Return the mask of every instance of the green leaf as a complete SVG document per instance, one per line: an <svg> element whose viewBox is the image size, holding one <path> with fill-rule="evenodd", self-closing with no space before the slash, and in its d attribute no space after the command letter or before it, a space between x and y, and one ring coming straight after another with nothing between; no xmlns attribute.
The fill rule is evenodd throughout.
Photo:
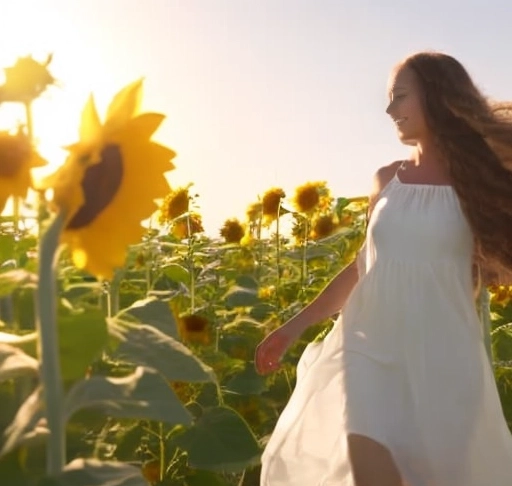
<svg viewBox="0 0 512 486"><path fill-rule="evenodd" d="M175 263L173 263L163 267L162 269L165 275L171 280L177 283L182 283L186 284L186 285L190 283L190 274L188 270L184 267Z"/></svg>
<svg viewBox="0 0 512 486"><path fill-rule="evenodd" d="M168 303L152 297L147 299L141 300L136 302L130 307L118 315L122 317L126 313L141 322L152 326L164 333L176 339L179 338L176 322Z"/></svg>
<svg viewBox="0 0 512 486"><path fill-rule="evenodd" d="M29 374L36 375L38 374L39 362L19 349L15 347L4 344L0 344L0 381L8 380L20 376Z"/></svg>
<svg viewBox="0 0 512 486"><path fill-rule="evenodd" d="M212 471L237 472L259 463L261 451L257 441L244 419L233 409L226 407L217 407L206 410L197 423L176 438L177 445L187 451L190 467Z"/></svg>
<svg viewBox="0 0 512 486"><path fill-rule="evenodd" d="M5 431L5 435L6 439L0 452L0 457L10 452L19 446L31 441L35 438L47 435L48 432L46 427L36 425L44 416L44 408L42 387L38 387L25 401L19 409L13 421Z"/></svg>
<svg viewBox="0 0 512 486"><path fill-rule="evenodd" d="M103 291L102 282L79 282L81 283L68 284L63 290L61 295L72 302L76 302L83 299L96 295L100 295Z"/></svg>
<svg viewBox="0 0 512 486"><path fill-rule="evenodd" d="M101 353L106 346L108 338L107 326L105 318L103 314L100 310L93 309L80 312L71 312L66 309L62 309L58 317L59 345L62 375L63 381L70 381L85 376L88 367Z"/></svg>
<svg viewBox="0 0 512 486"><path fill-rule="evenodd" d="M277 313L277 309L275 305L265 302L261 302L253 307L250 312L250 317L259 321L264 321L272 315Z"/></svg>
<svg viewBox="0 0 512 486"><path fill-rule="evenodd" d="M256 289L252 289L235 285L230 287L224 296L225 301L228 308L241 307L250 307L258 304L260 300Z"/></svg>
<svg viewBox="0 0 512 486"><path fill-rule="evenodd" d="M37 345L38 337L37 332L33 332L26 334L20 335L9 333L0 332L0 343L9 345L17 348L23 351L28 355L34 358L37 356Z"/></svg>
<svg viewBox="0 0 512 486"><path fill-rule="evenodd" d="M22 269L18 269L0 273L0 297L4 297L14 292L18 287L25 286L30 284L35 286L38 280L37 275Z"/></svg>
<svg viewBox="0 0 512 486"><path fill-rule="evenodd" d="M116 435L115 443L116 443L115 455L117 460L125 461L129 460L133 460L136 458L136 454L141 444L143 437L147 433L140 421L130 426L122 427Z"/></svg>
<svg viewBox="0 0 512 486"><path fill-rule="evenodd" d="M504 325L494 330L491 334L491 338L492 354L495 360L502 361L512 361L512 325Z"/></svg>
<svg viewBox="0 0 512 486"><path fill-rule="evenodd" d="M35 329L36 314L35 305L34 290L27 287L20 288L12 294L13 319L18 325L20 329L29 330Z"/></svg>
<svg viewBox="0 0 512 486"><path fill-rule="evenodd" d="M227 482L217 474L213 472L209 471L199 470L193 470L186 474L185 478L185 482L186 486L230 486Z"/></svg>
<svg viewBox="0 0 512 486"><path fill-rule="evenodd" d="M236 279L236 284L241 287L248 289L255 290L257 291L259 287L259 284L257 280L253 276L249 275L239 275Z"/></svg>
<svg viewBox="0 0 512 486"><path fill-rule="evenodd" d="M226 325L222 328L219 341L220 348L229 356L236 359L240 359L246 361L252 361L256 347L263 338L265 334L265 328L262 326L258 327L251 325L250 321L246 318Z"/></svg>
<svg viewBox="0 0 512 486"><path fill-rule="evenodd" d="M14 257L15 255L16 241L14 235L0 235L0 263L4 262L4 261Z"/></svg>
<svg viewBox="0 0 512 486"><path fill-rule="evenodd" d="M225 389L230 392L242 395L258 395L267 389L266 378L256 373L253 362L247 362L244 370L237 374L229 380L225 386Z"/></svg>
<svg viewBox="0 0 512 486"><path fill-rule="evenodd" d="M332 251L322 246L311 246L307 248L306 257L307 261L318 258L323 258L332 255ZM302 260L304 257L302 249L292 249L283 253L283 257L291 258L291 260Z"/></svg>
<svg viewBox="0 0 512 486"><path fill-rule="evenodd" d="M343 209L348 206L351 202L351 200L343 197L338 197L336 200L334 212L339 216L341 215Z"/></svg>
<svg viewBox="0 0 512 486"><path fill-rule="evenodd" d="M88 367L106 346L108 337L106 320L102 312L95 309L78 312L72 311L66 308L61 308L58 317L59 346L62 377L64 381L70 381L84 376ZM23 335L18 335L7 333L0 333L0 342L19 348L32 357L37 357L37 345L38 337L36 332Z"/></svg>
<svg viewBox="0 0 512 486"><path fill-rule="evenodd" d="M116 355L131 362L153 368L163 374L168 381L196 382L216 381L215 375L212 369L197 359L186 346L152 326L143 324L135 324L115 318L107 320L110 335L114 337L119 344L116 349Z"/></svg>
<svg viewBox="0 0 512 486"><path fill-rule="evenodd" d="M65 399L65 408L68 419L79 409L92 407L108 415L120 418L144 419L164 422L174 424L182 424L189 425L192 420L189 414L165 380L154 370L138 367L133 374L120 378L113 378L94 376L90 379L78 381L69 391Z"/></svg>
<svg viewBox="0 0 512 486"><path fill-rule="evenodd" d="M140 469L134 466L120 462L108 461L103 462L96 459L83 459L79 458L72 461L65 467L63 473L55 477L51 484L55 486L149 486L147 482L144 478Z"/></svg>

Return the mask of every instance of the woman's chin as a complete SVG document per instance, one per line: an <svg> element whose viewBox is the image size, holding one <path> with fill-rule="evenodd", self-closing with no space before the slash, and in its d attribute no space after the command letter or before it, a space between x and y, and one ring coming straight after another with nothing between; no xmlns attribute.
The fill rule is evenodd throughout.
<svg viewBox="0 0 512 486"><path fill-rule="evenodd" d="M417 137L413 136L409 133L403 132L399 130L397 135L401 143L405 145L414 146L416 145L418 141Z"/></svg>

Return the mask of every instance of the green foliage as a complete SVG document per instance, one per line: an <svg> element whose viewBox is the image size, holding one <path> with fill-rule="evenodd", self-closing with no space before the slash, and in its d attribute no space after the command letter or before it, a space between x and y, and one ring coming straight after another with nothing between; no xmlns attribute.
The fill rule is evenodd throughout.
<svg viewBox="0 0 512 486"><path fill-rule="evenodd" d="M63 375L68 464L62 474L54 478L44 477L44 440L48 437L39 371L38 335L33 301L39 278L33 273L35 259L28 251L36 245L33 237L0 239L0 256L14 263L0 271L0 310L4 324L0 329L0 398L5 439L0 445L0 478L25 486L99 484L174 486L248 486L258 483L258 466L263 444L290 395L295 381L295 365L304 347L312 340L321 340L331 327L331 320L310 328L285 356L280 372L260 377L254 369L254 351L261 339L308 303L338 271L352 260L364 234L364 209L352 212L352 225L320 241L296 242L262 229L247 246L231 245L197 236L179 243L173 236L150 231L142 243L131 249L126 266L109 286L71 267L64 253L57 274L58 291L57 322L60 368ZM492 349L497 383L508 424L512 425L512 306L492 306ZM350 211L350 200L339 197L335 210L339 217Z"/></svg>
<svg viewBox="0 0 512 486"><path fill-rule="evenodd" d="M261 451L254 436L243 419L235 410L225 407L215 407L204 411L195 424L175 439L176 445L187 451L190 467L214 471L237 472L258 463Z"/></svg>

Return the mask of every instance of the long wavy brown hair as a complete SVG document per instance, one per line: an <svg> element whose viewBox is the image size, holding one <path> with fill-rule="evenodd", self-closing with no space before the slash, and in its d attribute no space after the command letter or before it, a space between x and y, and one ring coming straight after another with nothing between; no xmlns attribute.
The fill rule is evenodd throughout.
<svg viewBox="0 0 512 486"><path fill-rule="evenodd" d="M424 108L428 126L445 160L454 187L475 239L475 261L484 268L492 269L494 274L486 283L498 283L500 274L512 270L512 102L492 102L476 87L465 68L453 57L438 52L421 52L408 57L400 66L412 69L417 76L424 95Z"/></svg>

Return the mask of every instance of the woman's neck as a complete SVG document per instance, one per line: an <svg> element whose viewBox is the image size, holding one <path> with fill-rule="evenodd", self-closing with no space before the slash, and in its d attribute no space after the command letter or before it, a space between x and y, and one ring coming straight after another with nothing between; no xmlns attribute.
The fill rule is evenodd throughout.
<svg viewBox="0 0 512 486"><path fill-rule="evenodd" d="M442 164L443 158L439 150L435 144L430 140L426 140L417 143L412 153L412 160L416 166L438 166Z"/></svg>

